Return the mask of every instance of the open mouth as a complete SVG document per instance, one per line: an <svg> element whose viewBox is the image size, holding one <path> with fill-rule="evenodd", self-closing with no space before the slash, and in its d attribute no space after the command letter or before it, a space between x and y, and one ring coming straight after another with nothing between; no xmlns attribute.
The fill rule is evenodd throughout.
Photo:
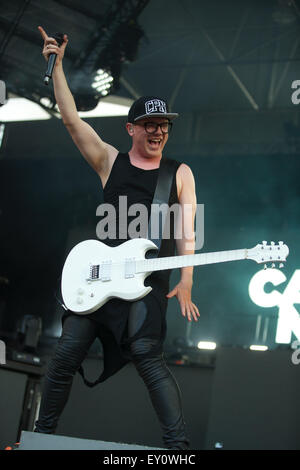
<svg viewBox="0 0 300 470"><path fill-rule="evenodd" d="M153 149L158 149L162 141L162 139L148 139L148 142Z"/></svg>

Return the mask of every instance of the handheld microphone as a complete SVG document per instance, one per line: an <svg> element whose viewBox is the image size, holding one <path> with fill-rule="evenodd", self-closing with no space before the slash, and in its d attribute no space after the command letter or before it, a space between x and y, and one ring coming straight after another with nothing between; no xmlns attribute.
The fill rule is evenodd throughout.
<svg viewBox="0 0 300 470"><path fill-rule="evenodd" d="M46 71L44 79L44 84L48 86L50 79L51 79L57 56L57 54L52 53L49 55L48 64L47 71ZM64 34L59 32L56 33L51 36L57 41L57 42L60 48L63 42Z"/></svg>

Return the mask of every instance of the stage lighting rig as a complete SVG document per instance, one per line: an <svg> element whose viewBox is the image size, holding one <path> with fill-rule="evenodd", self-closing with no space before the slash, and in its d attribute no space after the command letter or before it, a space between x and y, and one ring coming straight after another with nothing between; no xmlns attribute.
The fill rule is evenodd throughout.
<svg viewBox="0 0 300 470"><path fill-rule="evenodd" d="M136 59L140 42L144 35L144 33L137 21L138 16L147 5L149 0L118 0L113 3L102 22L98 27L90 42L73 66L71 70L72 75L71 84L75 100L77 105L78 99L76 95L93 97L95 107L100 99L118 90L123 65Z"/></svg>
<svg viewBox="0 0 300 470"><path fill-rule="evenodd" d="M99 7L100 13L95 6L95 13L91 7L80 8L80 14L87 16L86 20L88 27L82 31L78 30L78 34L69 30L68 22L64 21L66 15L72 7L70 2L61 1L61 18L54 17L49 19L49 24L55 24L57 18L60 30L70 34L71 40L67 48L64 63L64 68L70 89L79 112L86 112L95 110L101 99L117 92L119 84L123 66L135 60L141 40L145 35L138 23L138 17L148 4L150 0L112 0L106 3L106 7ZM4 56L4 48L1 55L1 80L5 79L7 91L17 97L25 98L37 104L52 117L59 117L52 84L47 89L36 69L36 64L32 64L28 55L17 60L8 53ZM31 36L29 32L16 23L12 30L8 29L7 40L12 36L11 31L26 42L38 43L40 49L40 39L37 32ZM4 108L4 82L0 82L0 109ZM105 71L101 74L99 70Z"/></svg>

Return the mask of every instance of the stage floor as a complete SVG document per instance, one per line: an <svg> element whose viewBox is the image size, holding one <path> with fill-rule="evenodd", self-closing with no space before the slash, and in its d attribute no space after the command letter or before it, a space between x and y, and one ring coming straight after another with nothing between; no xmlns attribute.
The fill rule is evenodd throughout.
<svg viewBox="0 0 300 470"><path fill-rule="evenodd" d="M57 435L53 435L22 431L19 448L17 449L22 450L164 450L166 449L161 449L133 444L118 443L92 440Z"/></svg>

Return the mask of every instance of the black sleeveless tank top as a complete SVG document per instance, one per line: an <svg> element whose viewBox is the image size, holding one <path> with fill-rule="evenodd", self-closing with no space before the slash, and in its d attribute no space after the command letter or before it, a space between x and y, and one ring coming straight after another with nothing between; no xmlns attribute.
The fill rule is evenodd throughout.
<svg viewBox="0 0 300 470"><path fill-rule="evenodd" d="M109 177L103 191L104 199L104 203L108 203L114 207L115 211L105 218L113 229L108 231L108 238L102 241L111 246L117 246L122 243L131 238L127 231L130 224L138 215L127 215L127 226L125 226L126 217L119 212L127 206L127 211L133 204L143 204L147 211L149 221L151 211L151 207L157 183L159 169L147 170L141 169L131 164L129 154L127 153L119 153L114 163ZM164 290L168 290L170 271L157 271L150 275L145 281L145 285L150 285ZM170 217L170 237L163 239L160 247L159 256L174 256L175 249L173 214L171 212ZM169 200L169 206L178 202L176 179L176 172L175 172L172 184ZM148 232L141 229L140 236L146 238ZM127 196L123 200L120 205L120 196ZM178 162L177 169L181 163Z"/></svg>
<svg viewBox="0 0 300 470"><path fill-rule="evenodd" d="M159 341L147 355L162 353L164 340L166 335L166 317L167 303L166 294L168 294L170 270L153 272L143 283L152 287L151 292L144 298L149 314L141 327L133 337L128 338L127 324L130 307L130 303L116 298L111 299L97 311L88 316L102 326L99 331L99 338L103 345L104 357L104 369L98 380L93 384L84 379L87 384L91 386L104 381L123 367L131 358L129 343L140 337L159 337ZM128 153L118 153L109 177L103 191L104 199L104 204L113 205L115 212L110 214L110 220L106 214L102 216L102 220L107 219L111 225L116 224L116 234L101 241L110 246L117 246L126 241L123 237L119 238L119 223L122 218L120 211L120 196L127 196L127 209L134 204L144 204L147 209L149 218L158 177L159 169L147 170L141 169L132 165ZM170 237L161 241L159 256L172 256L175 251L175 241L172 228L174 225L171 220L170 227ZM176 171L173 178L169 201L169 206L178 202L176 179ZM136 215L127 218L128 225ZM127 231L126 239L130 238ZM177 162L177 169L181 162ZM83 374L82 367L79 372ZM120 229L125 231L125 226Z"/></svg>

